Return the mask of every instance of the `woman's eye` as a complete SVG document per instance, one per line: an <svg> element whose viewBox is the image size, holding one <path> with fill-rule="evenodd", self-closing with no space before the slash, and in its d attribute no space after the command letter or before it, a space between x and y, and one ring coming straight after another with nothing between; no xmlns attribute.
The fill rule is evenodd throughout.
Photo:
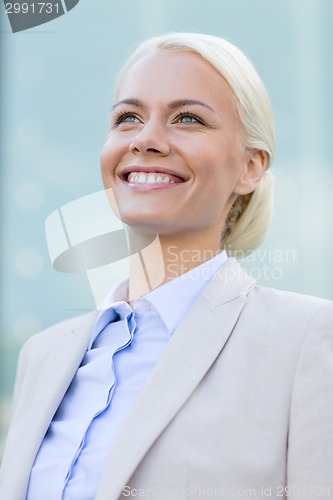
<svg viewBox="0 0 333 500"><path fill-rule="evenodd" d="M128 115L124 117L123 117L121 121L124 122L137 122L139 121L137 117L133 115Z"/></svg>
<svg viewBox="0 0 333 500"><path fill-rule="evenodd" d="M137 123L140 121L137 116L132 113L124 112L122 112L115 116L114 121L114 123L116 126L121 124L122 123Z"/></svg>
<svg viewBox="0 0 333 500"><path fill-rule="evenodd" d="M180 123L186 124L197 123L202 123L202 120L201 120L196 116L190 113L182 113L184 114L180 114L177 118L177 122Z"/></svg>

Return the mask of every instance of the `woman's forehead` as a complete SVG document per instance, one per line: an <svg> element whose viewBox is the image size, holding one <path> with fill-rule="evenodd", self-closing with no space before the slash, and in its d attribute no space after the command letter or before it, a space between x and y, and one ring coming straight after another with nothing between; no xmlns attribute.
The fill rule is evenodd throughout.
<svg viewBox="0 0 333 500"><path fill-rule="evenodd" d="M228 101L233 101L233 94L228 84L221 74L198 54L190 51L175 51L156 49L134 62L126 71L122 77L118 88L117 99L137 97L150 100L154 96L163 96L167 99L177 100L186 98L193 99L207 99L211 101L220 100L223 94Z"/></svg>

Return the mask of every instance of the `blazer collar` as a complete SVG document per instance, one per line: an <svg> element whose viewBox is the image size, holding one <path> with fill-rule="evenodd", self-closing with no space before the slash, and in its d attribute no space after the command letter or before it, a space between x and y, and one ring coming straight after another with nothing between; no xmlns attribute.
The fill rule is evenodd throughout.
<svg viewBox="0 0 333 500"><path fill-rule="evenodd" d="M206 287L202 290L201 295L214 307L224 304L242 296L245 297L253 289L257 282L247 274L240 266L234 258L229 258L225 265L216 273Z"/></svg>
<svg viewBox="0 0 333 500"><path fill-rule="evenodd" d="M247 275L233 259L229 259L204 289L176 330L164 352L139 395L131 411L114 441L96 499L103 500L107 490L109 498L117 498L122 495L122 490L149 449L199 384L225 345L237 321L246 300L246 296L255 285L255 281Z"/></svg>

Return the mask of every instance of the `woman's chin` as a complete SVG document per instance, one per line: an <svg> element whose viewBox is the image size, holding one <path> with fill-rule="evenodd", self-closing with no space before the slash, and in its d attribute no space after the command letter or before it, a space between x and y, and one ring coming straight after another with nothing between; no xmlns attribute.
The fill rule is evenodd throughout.
<svg viewBox="0 0 333 500"><path fill-rule="evenodd" d="M121 219L124 223L130 226L136 227L140 226L149 228L158 226L166 222L165 215L161 214L157 214L151 211L147 211L134 209L128 210L122 210L122 207L120 205L119 210Z"/></svg>
<svg viewBox="0 0 333 500"><path fill-rule="evenodd" d="M121 221L134 231L143 235L156 236L156 235L163 236L170 236L180 231L180 229L177 224L172 223L172 221L168 220L164 217L152 217L151 214L145 216L136 214L126 214L122 213L121 216Z"/></svg>

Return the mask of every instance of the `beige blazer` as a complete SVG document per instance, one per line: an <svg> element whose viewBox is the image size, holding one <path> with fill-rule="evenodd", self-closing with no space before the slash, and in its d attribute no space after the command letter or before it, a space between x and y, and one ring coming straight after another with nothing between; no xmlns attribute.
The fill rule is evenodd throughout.
<svg viewBox="0 0 333 500"><path fill-rule="evenodd" d="M190 498L263 499L297 498L301 500L333 498L333 302L256 286L255 282L231 258L204 289L175 332L128 416L111 449L95 500L108 500L137 497L169 500ZM62 323L30 339L22 350L18 367L13 416L2 465L0 493L1 500L24 500L32 464L48 426L76 371L85 352L96 316L96 312Z"/></svg>

